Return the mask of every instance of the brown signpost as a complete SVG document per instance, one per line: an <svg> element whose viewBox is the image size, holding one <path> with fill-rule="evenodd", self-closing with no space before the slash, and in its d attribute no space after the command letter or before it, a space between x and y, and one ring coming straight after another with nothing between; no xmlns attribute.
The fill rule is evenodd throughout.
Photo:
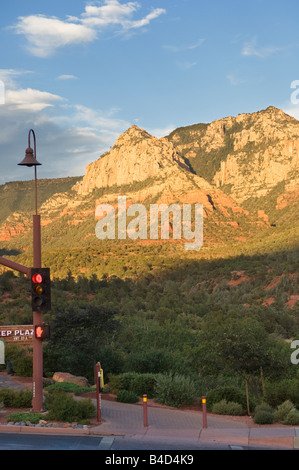
<svg viewBox="0 0 299 470"><path fill-rule="evenodd" d="M28 345L33 343L34 333L34 325L18 325L16 326L0 326L0 339L7 343L13 343L24 344Z"/></svg>

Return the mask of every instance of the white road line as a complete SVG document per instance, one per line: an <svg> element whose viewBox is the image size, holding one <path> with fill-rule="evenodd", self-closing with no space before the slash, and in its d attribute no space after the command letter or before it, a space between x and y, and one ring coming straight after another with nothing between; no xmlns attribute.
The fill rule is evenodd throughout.
<svg viewBox="0 0 299 470"><path fill-rule="evenodd" d="M99 449L102 450L109 450L111 447L114 441L114 438L109 436L102 438L100 443L99 445Z"/></svg>

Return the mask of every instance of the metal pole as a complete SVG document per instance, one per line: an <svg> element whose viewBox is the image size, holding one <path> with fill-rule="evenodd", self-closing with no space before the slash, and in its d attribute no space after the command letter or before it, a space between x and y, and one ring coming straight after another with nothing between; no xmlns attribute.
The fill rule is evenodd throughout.
<svg viewBox="0 0 299 470"><path fill-rule="evenodd" d="M148 418L147 401L147 396L145 393L143 396L143 421L144 427L148 427Z"/></svg>
<svg viewBox="0 0 299 470"><path fill-rule="evenodd" d="M207 416L206 401L206 397L203 396L202 399L202 405L203 421L203 428L207 428Z"/></svg>
<svg viewBox="0 0 299 470"><path fill-rule="evenodd" d="M34 412L38 412L43 411L43 343L38 339L34 335L33 342L33 397L32 404ZM41 237L40 216L36 214L33 217L33 267L37 268L41 268ZM33 313L33 324L34 326L42 323L42 313L35 311Z"/></svg>
<svg viewBox="0 0 299 470"><path fill-rule="evenodd" d="M31 269L31 268L24 266L18 263L12 261L8 259L1 257L0 258L0 264L23 273L27 275L27 277L30 277Z"/></svg>
<svg viewBox="0 0 299 470"><path fill-rule="evenodd" d="M101 422L101 403L100 384L100 365L98 362L95 367L96 382L97 396L97 420L100 424Z"/></svg>

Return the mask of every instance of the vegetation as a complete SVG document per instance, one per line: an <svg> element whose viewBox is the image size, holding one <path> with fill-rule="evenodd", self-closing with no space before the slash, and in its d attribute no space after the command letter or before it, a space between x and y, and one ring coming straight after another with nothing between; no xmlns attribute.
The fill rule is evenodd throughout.
<svg viewBox="0 0 299 470"><path fill-rule="evenodd" d="M20 422L29 422L32 424L38 424L40 420L45 419L44 415L40 413L22 412L16 412L8 415L7 418L9 422L17 423Z"/></svg>
<svg viewBox="0 0 299 470"><path fill-rule="evenodd" d="M60 389L56 388L56 389L50 391L46 396L45 403L45 407L47 411L47 420L53 420L67 422L73 422L75 421L80 422L94 417L96 412L95 407L90 399L85 399L78 401L71 396Z"/></svg>
<svg viewBox="0 0 299 470"><path fill-rule="evenodd" d="M240 416L244 414L243 406L238 403L232 402L228 402L224 399L219 402L214 404L212 408L212 412L216 414L236 416Z"/></svg>
<svg viewBox="0 0 299 470"><path fill-rule="evenodd" d="M32 391L30 390L25 390L17 391L7 388L2 388L4 389L0 389L0 402L5 406L3 407L14 408L27 408L31 406L32 402Z"/></svg>
<svg viewBox="0 0 299 470"><path fill-rule="evenodd" d="M149 264L148 250L140 250L140 266L144 263L143 274L137 277L127 277L124 271L121 277L106 274L100 278L94 274L88 277L82 275L75 277L70 271L65 278L54 277L52 285L52 311L43 317L51 326L51 340L44 343L44 374L50 378L57 369L85 376L93 383L94 365L99 360L104 370L105 383L109 383L111 391L127 390L139 396L146 392L149 397L179 406L195 397L207 395L207 403L212 405L223 400L240 404L249 415L262 399L274 408L287 400L291 400L297 409L299 405L298 386L298 368L290 362L290 341L299 337L299 304L287 304L291 296L297 293L299 251L294 249L289 251L211 259L180 259L162 258L164 265L154 267L154 263ZM24 277L7 270L0 277L0 290L2 297L0 308L0 320L2 324L32 324L32 315L30 306L29 281ZM14 369L30 376L32 372L32 349L13 344L6 346L6 360L12 360ZM184 378L176 392L178 398L163 397L162 386L167 390L167 381L179 376ZM185 400L183 385L184 381L195 385L195 394ZM222 392L228 385L239 394ZM158 376L160 381L160 393L155 392Z"/></svg>
<svg viewBox="0 0 299 470"><path fill-rule="evenodd" d="M254 413L254 422L257 424L272 424L274 421L274 411L268 404L264 403L262 404L257 406Z"/></svg>

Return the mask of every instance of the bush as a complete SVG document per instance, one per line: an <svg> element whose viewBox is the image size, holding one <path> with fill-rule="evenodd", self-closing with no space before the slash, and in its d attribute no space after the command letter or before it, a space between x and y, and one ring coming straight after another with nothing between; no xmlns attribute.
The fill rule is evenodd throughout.
<svg viewBox="0 0 299 470"><path fill-rule="evenodd" d="M265 382L265 399L271 406L276 407L285 401L289 400L293 403L296 408L299 408L299 395L298 378L291 379L285 379L279 382Z"/></svg>
<svg viewBox="0 0 299 470"><path fill-rule="evenodd" d="M139 374L132 372L127 372L129 373L125 373L118 375L109 375L109 385L112 392L117 394L119 390L126 390L131 391L132 387L131 385L133 381L137 376Z"/></svg>
<svg viewBox="0 0 299 470"><path fill-rule="evenodd" d="M295 408L293 408L287 415L282 424L295 426L299 425L299 410L298 410Z"/></svg>
<svg viewBox="0 0 299 470"><path fill-rule="evenodd" d="M141 397L142 395L146 394L149 398L153 398L156 385L157 381L157 375L155 374L149 374L144 373L146 374L138 374L133 380L131 384L132 391L137 395Z"/></svg>
<svg viewBox="0 0 299 470"><path fill-rule="evenodd" d="M282 423L290 411L295 408L293 404L290 400L287 400L280 405L279 405L277 409L275 410L274 415L276 421Z"/></svg>
<svg viewBox="0 0 299 470"><path fill-rule="evenodd" d="M109 386L112 392L117 394L121 390L126 390L132 392L138 396L142 396L143 394L147 394L149 398L153 397L156 384L157 380L157 374L152 374L148 373L140 374L133 372L129 372L118 375L109 375Z"/></svg>
<svg viewBox="0 0 299 470"><path fill-rule="evenodd" d="M33 361L32 356L26 356L18 358L14 361L13 366L14 371L17 376L24 377L32 377L33 371Z"/></svg>
<svg viewBox="0 0 299 470"><path fill-rule="evenodd" d="M157 380L156 385L154 393L154 397L157 402L170 406L177 407L184 405L192 404L196 397L196 389L195 385L192 380L188 377L183 376L179 374L157 374Z"/></svg>
<svg viewBox="0 0 299 470"><path fill-rule="evenodd" d="M246 394L236 387L224 386L225 387L220 387L209 391L206 396L207 400L207 407L208 411L211 411L214 404L220 402L221 400L225 400L228 402L232 402L240 404L245 411L247 408ZM250 399L250 407L252 410L254 406L252 399Z"/></svg>
<svg viewBox="0 0 299 470"><path fill-rule="evenodd" d="M135 403L139 401L139 399L137 395L134 392L126 390L120 390L117 395L116 400L116 401L126 403Z"/></svg>
<svg viewBox="0 0 299 470"><path fill-rule="evenodd" d="M61 389L54 389L47 394L45 401L45 406L48 411L47 418L49 420L54 420L67 422L80 421L91 418L95 415L95 407L90 399L76 400L71 396L67 394Z"/></svg>
<svg viewBox="0 0 299 470"><path fill-rule="evenodd" d="M216 414L226 415L230 415L239 416L243 415L243 410L242 406L238 403L232 402L228 402L224 399L219 402L214 404L212 408L212 412Z"/></svg>
<svg viewBox="0 0 299 470"><path fill-rule="evenodd" d="M0 392L0 402L2 402L4 406L4 407L15 408L26 408L31 407L32 403L32 391L30 390L25 390L17 391L10 389L1 389Z"/></svg>
<svg viewBox="0 0 299 470"><path fill-rule="evenodd" d="M278 407L274 414L276 421L286 425L298 425L299 423L299 411L298 411L290 400L287 400L279 406Z"/></svg>
<svg viewBox="0 0 299 470"><path fill-rule="evenodd" d="M272 408L272 407L265 403L259 405L255 408L254 417L254 422L257 424L272 424L274 421L274 412Z"/></svg>
<svg viewBox="0 0 299 470"><path fill-rule="evenodd" d="M20 412L16 412L18 413L13 413L7 416L8 421L14 422L19 422L23 421L27 422L28 421L33 424L38 424L41 419L44 419L44 415L43 415L39 413Z"/></svg>
<svg viewBox="0 0 299 470"><path fill-rule="evenodd" d="M63 382L59 382L52 384L45 387L44 390L49 391L55 390L56 389L60 389L68 393L73 393L78 396L86 392L90 392L92 389L88 387L84 387L73 383Z"/></svg>

